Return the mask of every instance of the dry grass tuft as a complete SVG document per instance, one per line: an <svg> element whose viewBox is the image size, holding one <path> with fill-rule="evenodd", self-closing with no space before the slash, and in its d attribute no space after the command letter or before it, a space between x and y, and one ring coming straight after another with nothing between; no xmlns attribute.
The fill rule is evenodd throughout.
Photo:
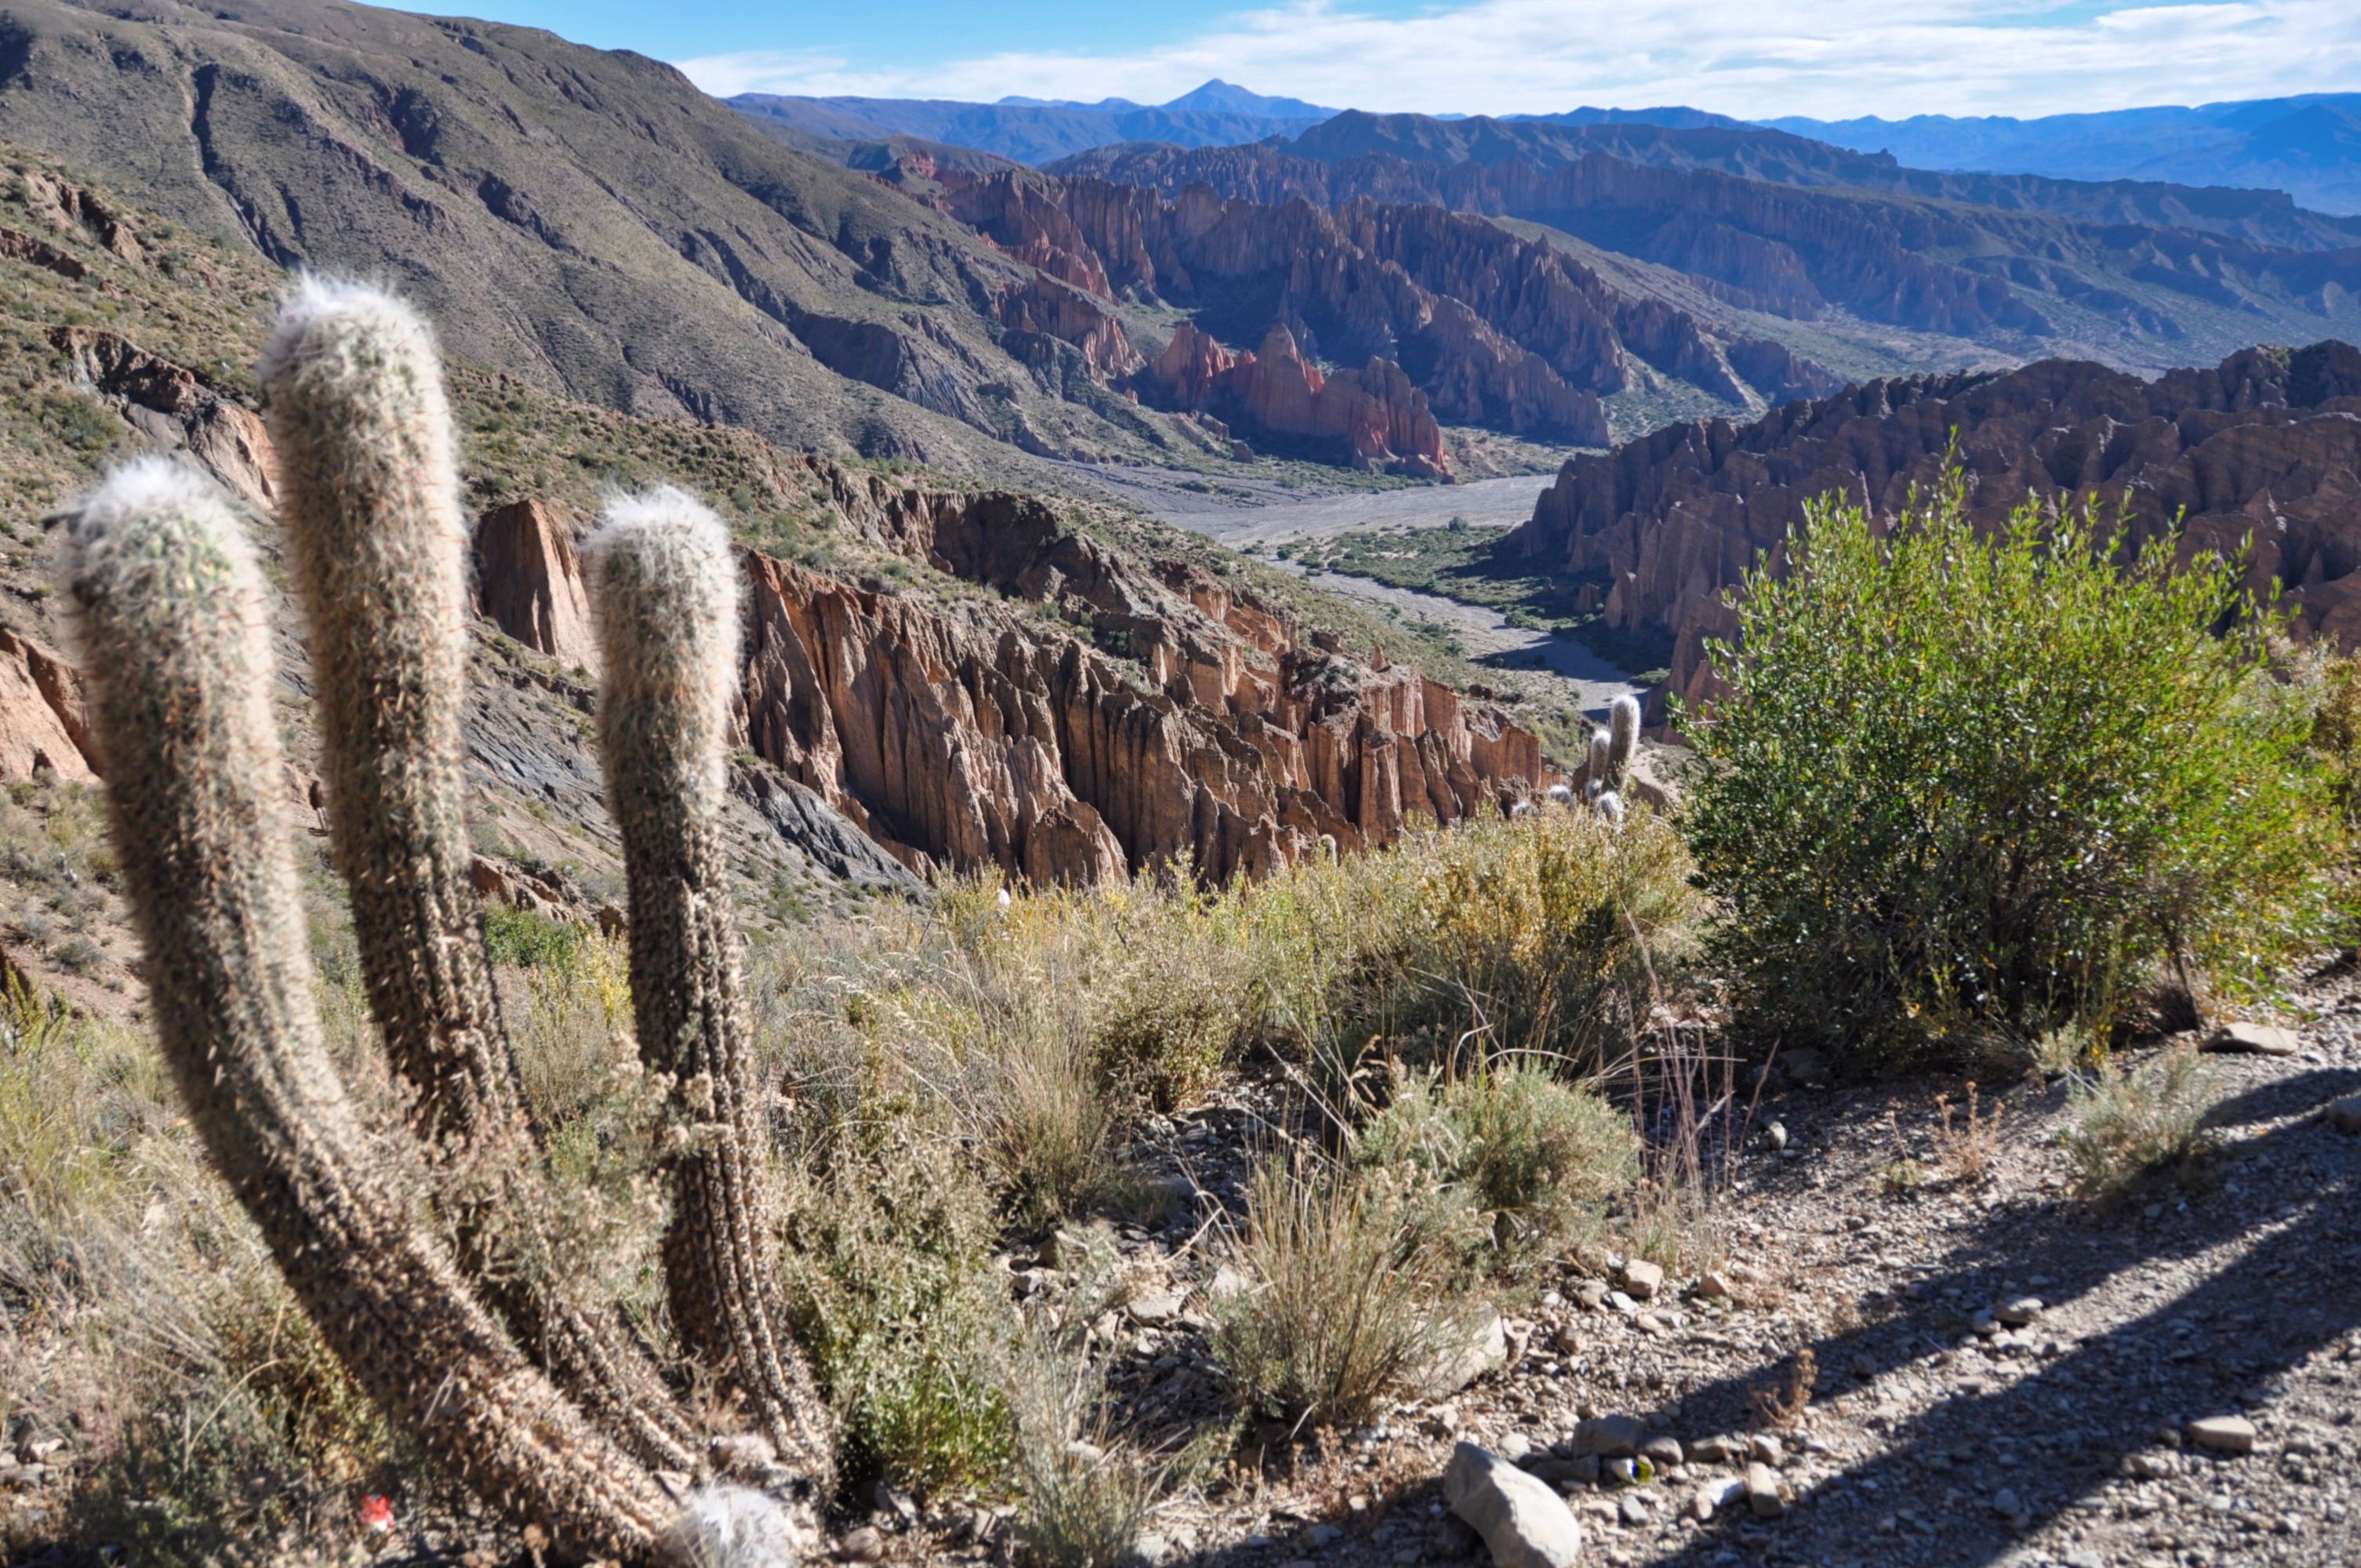
<svg viewBox="0 0 2361 1568"><path fill-rule="evenodd" d="M2103 1064L2092 1078L2075 1080L2069 1088L2074 1124L2061 1137L2086 1195L2105 1199L2119 1196L2153 1176L2169 1173L2191 1174L2206 1145L2202 1121L2212 1101L2213 1088L2193 1047L2177 1046L2145 1069L2126 1069L2112 1062Z"/></svg>

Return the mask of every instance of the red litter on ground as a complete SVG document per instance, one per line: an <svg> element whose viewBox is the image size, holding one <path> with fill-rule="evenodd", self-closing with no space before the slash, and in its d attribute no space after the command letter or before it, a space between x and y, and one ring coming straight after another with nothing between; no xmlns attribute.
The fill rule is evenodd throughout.
<svg viewBox="0 0 2361 1568"><path fill-rule="evenodd" d="M379 1495L368 1495L362 1499L359 1508L359 1522L365 1530L377 1533L390 1532L394 1526L393 1511L388 1498Z"/></svg>

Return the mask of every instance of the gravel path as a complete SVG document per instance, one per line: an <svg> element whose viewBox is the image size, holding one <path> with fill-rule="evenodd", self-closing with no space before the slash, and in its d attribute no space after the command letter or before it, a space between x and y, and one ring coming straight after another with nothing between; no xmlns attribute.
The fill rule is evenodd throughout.
<svg viewBox="0 0 2361 1568"><path fill-rule="evenodd" d="M1752 1112L1731 1189L1716 1210L1719 1277L1649 1278L1596 1256L1541 1278L1503 1320L1505 1364L1445 1400L1402 1405L1326 1452L1235 1479L1157 1516L1151 1560L1247 1568L1397 1568L1488 1562L1485 1550L1443 1506L1439 1479L1456 1441L1475 1441L1560 1488L1584 1527L1584 1563L1695 1568L1793 1563L1840 1568L2212 1568L2227 1564L2361 1565L2353 1480L2360 1462L2361 1291L2354 1280L2361 1140L2323 1119L2327 1103L2361 1091L2361 986L2348 977L2315 985L2296 1057L2209 1056L2215 1149L2192 1189L2164 1182L2108 1208L2076 1195L2058 1135L2070 1121L2062 1083L2011 1083L1988 1170L1899 1186L1880 1179L1901 1157L1941 1167L1941 1097L1964 1104L1961 1080L1917 1079L1840 1091L1774 1085ZM1215 1272L1199 1225L1213 1202L1235 1210L1257 1110L1252 1089L1157 1129L1166 1165L1194 1175L1200 1212L1126 1235L1147 1303L1100 1324L1133 1430L1171 1439L1224 1413L1202 1311ZM1601 1484L1575 1440L1586 1419L1606 1415L1682 1445L1681 1461L1649 1486ZM1015 1261L1017 1294L1057 1288L1055 1272ZM941 1535L897 1540L919 1560L960 1555ZM2244 1453L2202 1445L2201 1421L2252 1442ZM1765 1419L1763 1399L1809 1391L1789 1419ZM998 1555L988 1528L968 1534L971 1559ZM1751 1449L1763 1493L1760 1513L1743 1493ZM1725 1494L1700 1519L1698 1493Z"/></svg>

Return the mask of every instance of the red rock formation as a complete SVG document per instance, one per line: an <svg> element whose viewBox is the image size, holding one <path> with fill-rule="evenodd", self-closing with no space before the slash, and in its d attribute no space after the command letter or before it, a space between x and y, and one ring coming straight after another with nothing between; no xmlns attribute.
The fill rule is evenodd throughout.
<svg viewBox="0 0 2361 1568"><path fill-rule="evenodd" d="M1127 376L1146 363L1127 337L1115 311L1093 295L1037 270L1029 285L1002 295L998 306L1001 322L1014 333L1037 333L1071 344L1080 350L1093 378L1104 383Z"/></svg>
<svg viewBox="0 0 2361 1568"><path fill-rule="evenodd" d="M1190 189L1168 203L1153 191L1092 180L1057 181L1027 170L975 176L949 171L943 201L948 210L1011 252L1041 258L1103 291L1148 299L1214 305L1239 288L1268 298L1272 279L1285 279L1272 312L1302 354L1333 360L1387 360L1405 368L1439 415L1459 421L1603 444L1608 428L1596 395L1625 384L1620 347L1610 327L1599 332L1580 290L1563 289L1517 319L1554 345L1557 357L1533 352L1486 311L1544 292L1520 280L1504 288L1473 288L1488 264L1473 261L1450 278L1483 303L1428 285L1421 269L1435 260L1414 245L1397 245L1394 255L1377 255L1335 218L1300 201L1273 208ZM1517 240L1490 225L1423 208L1404 221L1414 229L1443 223L1449 244L1478 250L1502 243L1528 270L1553 269L1546 248ZM1368 237L1391 236L1376 210L1362 215Z"/></svg>
<svg viewBox="0 0 2361 1568"><path fill-rule="evenodd" d="M1148 570L1062 524L1052 506L1028 496L922 491L805 459L847 531L1010 597L1058 608L1068 625L1088 622L1099 642L1010 607L868 590L749 551L743 715L746 742L914 868L994 866L1038 883L1104 881L1185 856L1209 878L1265 874L1330 836L1346 850L1391 841L1414 814L1447 823L1526 795L1545 780L1538 739L1492 709L1400 665L1376 667L1300 641L1286 620L1224 580L1178 561ZM486 563L485 602L533 603L578 591L531 574L572 572L572 557L544 551ZM525 581L493 582L494 572L514 569Z"/></svg>
<svg viewBox="0 0 2361 1568"><path fill-rule="evenodd" d="M599 665L596 637L576 553L577 521L552 504L531 498L491 510L480 519L474 539L478 609L518 642L568 663L596 672Z"/></svg>
<svg viewBox="0 0 2361 1568"><path fill-rule="evenodd" d="M95 751L77 676L71 668L38 643L12 631L0 630L0 782L30 779L37 769L51 769L60 780L92 783L98 777Z"/></svg>
<svg viewBox="0 0 2361 1568"><path fill-rule="evenodd" d="M2304 634L2361 646L2361 351L2334 341L2302 350L2246 349L2212 369L2175 370L2151 383L2092 363L2051 359L2014 371L1872 381L1830 400L1789 405L1743 428L1722 420L1670 426L1603 455L1572 459L1503 548L1604 591L1605 620L1617 630L1668 632L1674 640L1671 688L1696 701L1713 691L1703 644L1737 630L1722 594L1766 551L1774 555L1812 499L1835 494L1864 501L1881 517L1896 516L1913 488L1931 485L1955 442L1976 517L1995 523L2030 493L2060 505L2122 509L2137 538L2185 518L2181 549L2233 553L2252 537L2247 585L2261 595L2284 583Z"/></svg>
<svg viewBox="0 0 2361 1568"><path fill-rule="evenodd" d="M268 511L274 504L273 458L267 432L259 416L214 392L196 372L146 351L118 334L92 327L57 326L49 334L52 345L71 361L75 379L91 391L114 400L131 422L152 440L166 447L185 447L201 465L254 509Z"/></svg>
<svg viewBox="0 0 2361 1568"><path fill-rule="evenodd" d="M1667 167L1596 152L1545 170L1521 159L1430 163L1375 153L1329 163L1260 147L1100 149L1060 165L1070 181L1091 177L1137 182L1174 193L1201 181L1226 197L1268 203L1299 198L1334 210L1359 199L1397 206L1428 203L1459 214L1513 216L1541 222L1732 288L1734 302L1808 320L1831 301L1866 317L1933 332L1968 335L1996 329L2041 335L2050 324L2008 281L1936 259L1940 254L1973 255L2009 246L2014 214L1981 213L1881 193L1779 183L1704 168ZM2211 236L2178 236L2200 251L2240 250ZM2111 295L2100 308L2132 307L2131 300Z"/></svg>
<svg viewBox="0 0 2361 1568"><path fill-rule="evenodd" d="M1272 326L1258 353L1233 354L1185 322L1151 370L1167 398L1177 407L1222 410L1274 432L1341 440L1356 466L1387 469L1422 477L1451 477L1439 428L1423 392L1411 385L1398 365L1373 357L1363 369L1325 374L1303 359L1285 325Z"/></svg>

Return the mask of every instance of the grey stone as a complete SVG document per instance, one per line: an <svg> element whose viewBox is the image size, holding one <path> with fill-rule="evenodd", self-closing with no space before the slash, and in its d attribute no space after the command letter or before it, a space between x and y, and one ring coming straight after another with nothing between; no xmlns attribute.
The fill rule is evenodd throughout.
<svg viewBox="0 0 2361 1568"><path fill-rule="evenodd" d="M1661 1266L1645 1260L1634 1259L1626 1263L1620 1272L1623 1288L1633 1297L1641 1300L1653 1300L1664 1289L1664 1271Z"/></svg>
<svg viewBox="0 0 2361 1568"><path fill-rule="evenodd" d="M1127 1304L1126 1310L1134 1321L1145 1324L1159 1324L1169 1322L1180 1315L1183 1303L1183 1296L1178 1291L1162 1289L1135 1299Z"/></svg>
<svg viewBox="0 0 2361 1568"><path fill-rule="evenodd" d="M1532 1451L1532 1443L1521 1433L1513 1431L1505 1434L1499 1439L1497 1446L1499 1456L1513 1464L1521 1463Z"/></svg>
<svg viewBox="0 0 2361 1568"><path fill-rule="evenodd" d="M1575 1297L1585 1310L1597 1310L1605 1305L1609 1290L1602 1280L1587 1278L1575 1285Z"/></svg>
<svg viewBox="0 0 2361 1568"><path fill-rule="evenodd" d="M2023 1511L2019 1498L2013 1489L2004 1487L1993 1496L1991 1501L1993 1511L2006 1516L2015 1517Z"/></svg>
<svg viewBox="0 0 2361 1568"><path fill-rule="evenodd" d="M1767 1135L1771 1146L1774 1150L1783 1151L1788 1147L1790 1135L1783 1122L1773 1122L1767 1130Z"/></svg>
<svg viewBox="0 0 2361 1568"><path fill-rule="evenodd" d="M856 1563L868 1563L881 1561L884 1553L885 1544L882 1534L873 1527L863 1526L850 1531L836 1543L835 1554L840 1561Z"/></svg>
<svg viewBox="0 0 2361 1568"><path fill-rule="evenodd" d="M1676 1440L1669 1436L1659 1435L1648 1439L1640 1445L1639 1453L1660 1470L1680 1467L1686 1462L1682 1446Z"/></svg>
<svg viewBox="0 0 2361 1568"><path fill-rule="evenodd" d="M2251 1421L2240 1417L2222 1416L2199 1419L2189 1423L2188 1437L2198 1446L2218 1452L2242 1454L2253 1452L2257 1430Z"/></svg>
<svg viewBox="0 0 2361 1568"><path fill-rule="evenodd" d="M1734 1295L1729 1277L1719 1270L1708 1271L1700 1277L1696 1293L1703 1297L1718 1299L1729 1299Z"/></svg>
<svg viewBox="0 0 2361 1568"><path fill-rule="evenodd" d="M2274 1057L2293 1057L2301 1050L2300 1038L2293 1031L2276 1026L2240 1021L2223 1025L2205 1040L2201 1048L2207 1052L2263 1055Z"/></svg>
<svg viewBox="0 0 2361 1568"><path fill-rule="evenodd" d="M1766 1519L1782 1517L1785 1510L1785 1503L1780 1493L1778 1474L1767 1464L1755 1463L1748 1465L1743 1485L1750 1509L1755 1517Z"/></svg>
<svg viewBox="0 0 2361 1568"><path fill-rule="evenodd" d="M1645 1435L1644 1425L1638 1418L1626 1415L1609 1415L1579 1421L1572 1437L1576 1455L1623 1457L1636 1454Z"/></svg>
<svg viewBox="0 0 2361 1568"><path fill-rule="evenodd" d="M1478 1377L1500 1369L1509 1359L1504 1323L1498 1312L1488 1312L1456 1348L1447 1348L1437 1356L1422 1381L1429 1399L1445 1398L1461 1391Z"/></svg>
<svg viewBox="0 0 2361 1568"><path fill-rule="evenodd" d="M1993 1310L1993 1316L2002 1323L2012 1329L2021 1329L2033 1323L2045 1310L2045 1303L2037 1297L2021 1296L2005 1300Z"/></svg>
<svg viewBox="0 0 2361 1568"><path fill-rule="evenodd" d="M2323 1113L2324 1119L2336 1130L2349 1134L2361 1133L2361 1094L2336 1101L2326 1107Z"/></svg>
<svg viewBox="0 0 2361 1568"><path fill-rule="evenodd" d="M1700 1463L1729 1463L1742 1458L1747 1451L1743 1439L1730 1434L1713 1434L1696 1439L1686 1445L1686 1455L1689 1460Z"/></svg>
<svg viewBox="0 0 2361 1568"><path fill-rule="evenodd" d="M1690 1516L1701 1521L1710 1519L1718 1509L1728 1507L1746 1496L1746 1483L1740 1477L1728 1477L1706 1483L1697 1487L1692 1496L1687 1506Z"/></svg>
<svg viewBox="0 0 2361 1568"><path fill-rule="evenodd" d="M1475 1445L1463 1442L1457 1445L1444 1475L1444 1498L1455 1513L1477 1530L1489 1550L1497 1568L1571 1568L1581 1555L1582 1530L1565 1502L1548 1486Z"/></svg>
<svg viewBox="0 0 2361 1568"><path fill-rule="evenodd" d="M1644 1526L1652 1519L1646 1501L1638 1493L1624 1493L1618 1502L1619 1512L1623 1523L1635 1528Z"/></svg>
<svg viewBox="0 0 2361 1568"><path fill-rule="evenodd" d="M1784 1446L1777 1438L1768 1433L1755 1433L1749 1439L1748 1454L1753 1462L1775 1467L1784 1464L1785 1456Z"/></svg>

